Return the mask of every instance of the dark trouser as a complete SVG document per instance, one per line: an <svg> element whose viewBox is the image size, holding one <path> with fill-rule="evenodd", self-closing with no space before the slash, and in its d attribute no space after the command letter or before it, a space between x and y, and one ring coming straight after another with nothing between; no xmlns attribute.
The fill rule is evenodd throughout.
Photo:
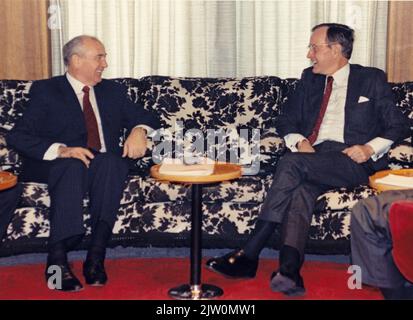
<svg viewBox="0 0 413 320"><path fill-rule="evenodd" d="M58 159L51 162L48 171L48 188L51 201L50 216L50 230L49 245L71 237L85 233L83 218L83 199L86 193L89 192L89 212L91 216L92 233L98 221L105 221L112 230L118 212L123 191L128 172L128 165L126 161L119 156L111 153L96 154L88 169L81 160L70 158ZM31 173L25 175L27 180Z"/></svg>
<svg viewBox="0 0 413 320"><path fill-rule="evenodd" d="M366 284L382 288L394 288L402 286L406 280L399 271L394 262L392 255L392 239L388 220L390 207L393 202L399 200L413 200L413 190L407 190L405 191L386 191L377 196L368 198L358 202L352 209L351 222L350 228L351 232L351 250L352 264L360 266L362 273L362 282Z"/></svg>
<svg viewBox="0 0 413 320"><path fill-rule="evenodd" d="M282 244L290 246L297 249L302 257L303 256L316 200L319 195L329 189L340 187L352 187L367 183L369 172L365 165L358 164L341 152L347 145L335 142L325 142L315 147L316 153L288 153L281 160L275 174L273 182L262 207L259 219L275 222L282 223Z"/></svg>
<svg viewBox="0 0 413 320"><path fill-rule="evenodd" d="M0 191L0 241L6 233L9 224L20 199L22 191L22 187L19 183L16 186L10 189Z"/></svg>

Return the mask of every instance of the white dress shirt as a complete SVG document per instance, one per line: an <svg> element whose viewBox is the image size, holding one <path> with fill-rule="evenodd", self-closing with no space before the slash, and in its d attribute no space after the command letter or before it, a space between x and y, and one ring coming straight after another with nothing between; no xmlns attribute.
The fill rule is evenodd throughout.
<svg viewBox="0 0 413 320"><path fill-rule="evenodd" d="M350 65L347 64L335 72L332 76L334 78L332 90L328 105L320 127L317 139L313 144L316 145L328 140L344 143L345 106L347 93L348 79L350 71ZM383 156L390 148L393 142L392 140L377 137L366 143L373 148L374 152L373 156L371 158L375 161ZM292 133L285 136L284 138L286 145L293 153L298 151L296 147L297 143L307 139L303 135L296 133Z"/></svg>

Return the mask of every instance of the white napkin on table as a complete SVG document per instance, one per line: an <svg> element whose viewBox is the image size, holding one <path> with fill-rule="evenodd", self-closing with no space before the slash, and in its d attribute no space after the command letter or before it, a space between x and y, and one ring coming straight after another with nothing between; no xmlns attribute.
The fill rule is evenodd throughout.
<svg viewBox="0 0 413 320"><path fill-rule="evenodd" d="M162 163L159 170L160 174L168 175L185 176L205 176L213 174L215 162L207 158L204 158L197 162L197 164L186 164L180 159L174 159L166 158Z"/></svg>
<svg viewBox="0 0 413 320"><path fill-rule="evenodd" d="M392 174L388 174L388 175L382 178L376 179L375 182L383 184L396 186L400 187L413 188L413 175L412 177L408 176L404 176Z"/></svg>

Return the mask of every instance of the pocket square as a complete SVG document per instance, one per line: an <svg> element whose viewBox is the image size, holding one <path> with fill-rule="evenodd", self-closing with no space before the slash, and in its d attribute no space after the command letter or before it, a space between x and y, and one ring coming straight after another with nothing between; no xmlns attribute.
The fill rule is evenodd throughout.
<svg viewBox="0 0 413 320"><path fill-rule="evenodd" d="M361 103L369 101L369 98L362 96L360 96L358 102L359 103Z"/></svg>

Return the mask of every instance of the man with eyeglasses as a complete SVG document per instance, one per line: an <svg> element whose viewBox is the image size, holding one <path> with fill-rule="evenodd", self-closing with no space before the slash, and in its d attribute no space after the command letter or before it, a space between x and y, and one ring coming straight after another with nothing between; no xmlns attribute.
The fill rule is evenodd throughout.
<svg viewBox="0 0 413 320"><path fill-rule="evenodd" d="M305 291L304 282L300 272L304 259L304 250L317 197L329 189L341 187L354 187L368 182L369 175L388 166L386 153L394 142L408 136L409 130L407 122L394 103L392 93L383 70L348 63L353 50L354 30L345 25L333 23L322 23L313 28L307 55L313 66L304 70L295 90L289 97L283 108L277 124L278 131L284 139L289 152L282 158L274 175L273 183L263 204L255 227L249 239L242 249L231 252L221 257L211 259L206 263L209 269L232 278L255 278L258 265L259 254L278 225L281 230L281 246L279 256L279 268L271 275L271 289L292 296L303 295Z"/></svg>

